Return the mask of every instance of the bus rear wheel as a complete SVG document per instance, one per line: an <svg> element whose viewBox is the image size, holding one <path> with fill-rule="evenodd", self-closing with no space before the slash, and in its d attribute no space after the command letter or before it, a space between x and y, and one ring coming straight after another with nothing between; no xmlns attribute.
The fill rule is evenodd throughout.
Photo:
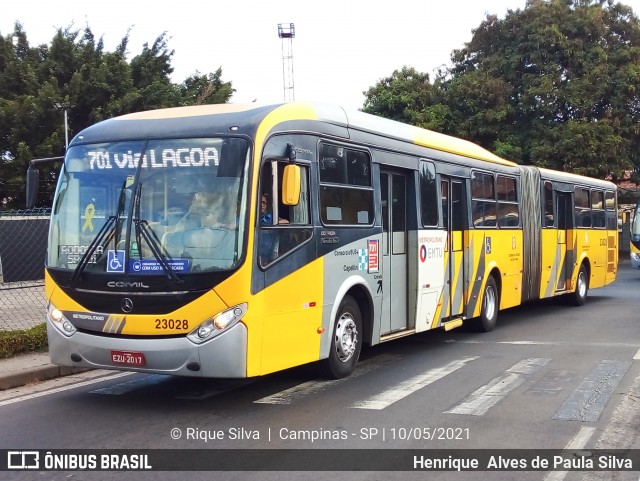
<svg viewBox="0 0 640 481"><path fill-rule="evenodd" d="M479 331L489 332L495 328L499 309L499 294L495 280L493 276L490 276L486 282L482 299L482 304L480 316L476 321L476 326Z"/></svg>
<svg viewBox="0 0 640 481"><path fill-rule="evenodd" d="M585 304L587 299L589 283L588 274L587 268L582 264L578 273L575 290L573 293L569 294L569 299L572 305L581 306Z"/></svg>
<svg viewBox="0 0 640 481"><path fill-rule="evenodd" d="M356 301L351 296L345 296L338 309L334 325L329 356L323 363L323 370L326 377L333 379L340 379L346 377L352 373L358 360L360 354L362 341L362 320L360 310Z"/></svg>

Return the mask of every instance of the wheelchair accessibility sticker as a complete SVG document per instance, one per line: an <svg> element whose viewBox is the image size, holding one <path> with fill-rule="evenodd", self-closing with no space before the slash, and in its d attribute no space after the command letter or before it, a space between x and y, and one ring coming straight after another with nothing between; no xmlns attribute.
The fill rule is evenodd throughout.
<svg viewBox="0 0 640 481"><path fill-rule="evenodd" d="M125 250L107 250L107 272L114 272L125 273Z"/></svg>

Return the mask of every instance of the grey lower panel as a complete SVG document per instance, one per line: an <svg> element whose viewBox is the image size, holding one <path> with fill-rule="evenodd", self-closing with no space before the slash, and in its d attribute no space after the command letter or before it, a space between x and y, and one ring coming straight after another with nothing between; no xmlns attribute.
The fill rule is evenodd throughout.
<svg viewBox="0 0 640 481"><path fill-rule="evenodd" d="M245 378L247 370L247 329L241 322L222 334L200 345L194 344L185 337L165 339L141 339L98 336L78 332L67 338L48 322L47 326L49 345L49 352L52 363L65 366L84 367L100 369L112 369L186 376L232 378ZM140 352L144 354L146 362L143 368L125 367L112 364L111 357L111 350ZM200 364L200 369L196 371L186 368L193 363ZM75 362L70 358L74 354L81 357L81 361Z"/></svg>

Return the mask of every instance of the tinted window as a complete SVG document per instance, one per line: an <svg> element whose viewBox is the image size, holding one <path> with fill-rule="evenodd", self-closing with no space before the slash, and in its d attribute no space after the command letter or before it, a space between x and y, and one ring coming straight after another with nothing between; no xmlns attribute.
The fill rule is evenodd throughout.
<svg viewBox="0 0 640 481"><path fill-rule="evenodd" d="M519 209L516 178L498 175L496 180L497 188L496 188L498 200L498 223L500 227L515 227L519 226Z"/></svg>
<svg viewBox="0 0 640 481"><path fill-rule="evenodd" d="M591 208L589 190L585 188L579 188L575 188L574 203L575 208L574 213L574 218L576 227L591 227Z"/></svg>
<svg viewBox="0 0 640 481"><path fill-rule="evenodd" d="M553 197L553 188L551 182L546 181L544 184L544 227L553 227L555 224L554 210Z"/></svg>
<svg viewBox="0 0 640 481"><path fill-rule="evenodd" d="M365 152L327 144L322 144L320 148L320 157L319 161L320 173L320 181L324 183L332 183L347 184L359 186L371 186L371 165L369 154Z"/></svg>
<svg viewBox="0 0 640 481"><path fill-rule="evenodd" d="M475 227L493 227L497 226L497 207L495 197L494 181L492 175L478 172L473 172L471 181L472 199L472 222Z"/></svg>
<svg viewBox="0 0 640 481"><path fill-rule="evenodd" d="M436 226L438 222L438 203L437 188L435 176L435 168L432 163L423 161L420 165L420 175L421 217L423 226Z"/></svg>
<svg viewBox="0 0 640 481"><path fill-rule="evenodd" d="M592 224L593 228L604 228L606 224L606 219L604 207L604 192L595 190L591 192Z"/></svg>
<svg viewBox="0 0 640 481"><path fill-rule="evenodd" d="M329 144L322 144L319 149L320 193L320 208L321 220L325 224L360 225L373 225L373 192L371 178L371 159L367 152L357 150Z"/></svg>

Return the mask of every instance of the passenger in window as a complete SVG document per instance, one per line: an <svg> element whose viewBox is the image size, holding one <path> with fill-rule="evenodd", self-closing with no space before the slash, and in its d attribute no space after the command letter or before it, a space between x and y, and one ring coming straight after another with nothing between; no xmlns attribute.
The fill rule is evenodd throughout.
<svg viewBox="0 0 640 481"><path fill-rule="evenodd" d="M192 203L184 217L180 220L176 226L176 230L184 230L193 229L219 227L234 228L228 226L232 225L235 226L233 219L226 219L229 210L224 208L222 196L216 193L206 192L195 192Z"/></svg>
<svg viewBox="0 0 640 481"><path fill-rule="evenodd" d="M236 230L239 222L236 212L237 208L234 201L227 193L218 193L211 204L204 204L202 208L201 223L201 227L209 228L231 230Z"/></svg>
<svg viewBox="0 0 640 481"><path fill-rule="evenodd" d="M263 194L261 198L261 214L260 221L262 225L273 225L273 215L271 211L271 207L269 203L268 196L267 194ZM282 218L278 217L278 224L287 224L289 223L287 219Z"/></svg>
<svg viewBox="0 0 640 481"><path fill-rule="evenodd" d="M262 230L260 234L259 253L261 265L266 265L278 257L279 233L272 231ZM273 215L267 194L263 194L261 197L261 207L260 224L263 226L269 226L273 225ZM278 224L286 224L290 223L286 219L278 218Z"/></svg>

